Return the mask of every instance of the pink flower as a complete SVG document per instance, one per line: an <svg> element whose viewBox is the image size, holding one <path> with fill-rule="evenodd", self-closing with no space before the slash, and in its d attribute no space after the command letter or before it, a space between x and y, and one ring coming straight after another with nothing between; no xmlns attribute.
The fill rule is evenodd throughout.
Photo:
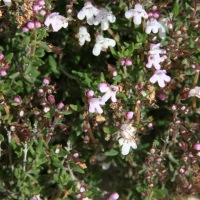
<svg viewBox="0 0 200 200"><path fill-rule="evenodd" d="M48 85L49 85L49 84L51 80L51 78L49 77L45 77L43 80L43 84Z"/></svg>
<svg viewBox="0 0 200 200"><path fill-rule="evenodd" d="M125 17L129 19L129 18L133 18L133 20L134 24L139 25L140 25L142 21L141 18L144 17L142 18L147 19L148 17L148 15L144 9L143 9L141 4L137 3L137 5L136 3L134 9L132 9L128 11L125 13Z"/></svg>
<svg viewBox="0 0 200 200"><path fill-rule="evenodd" d="M55 12L53 13L52 13L49 15L47 17L44 23L46 26L50 26L51 25L53 29L54 32L56 32L62 28L62 27L65 28L69 25L68 24L67 18L66 18L63 16L59 15L59 13Z"/></svg>
<svg viewBox="0 0 200 200"><path fill-rule="evenodd" d="M5 70L0 70L0 75L2 76L6 76L7 74Z"/></svg>
<svg viewBox="0 0 200 200"><path fill-rule="evenodd" d="M116 96L116 92L117 93L119 89L118 86L113 86L115 85L108 86L108 84L106 83L101 83L99 86L99 90L103 93L105 93L103 97L102 96L102 101L106 102L106 100L107 102L110 97L111 99L112 102L117 102Z"/></svg>
<svg viewBox="0 0 200 200"><path fill-rule="evenodd" d="M160 63L164 61L166 57L164 56L160 57L160 55L158 54L152 55L154 54L149 54L148 57L148 63L146 65L147 68L151 68L153 65L155 68L155 69L159 70L161 67Z"/></svg>
<svg viewBox="0 0 200 200"><path fill-rule="evenodd" d="M193 147L194 150L199 151L200 151L200 143L196 143Z"/></svg>
<svg viewBox="0 0 200 200"><path fill-rule="evenodd" d="M18 103L22 103L22 101L21 97L17 95L17 96L14 97L14 102Z"/></svg>
<svg viewBox="0 0 200 200"><path fill-rule="evenodd" d="M0 59L1 61L4 57L3 53L1 51L0 53Z"/></svg>
<svg viewBox="0 0 200 200"><path fill-rule="evenodd" d="M32 21L31 21L27 23L27 28L30 29L34 29L35 27L35 23Z"/></svg>
<svg viewBox="0 0 200 200"><path fill-rule="evenodd" d="M158 85L161 87L165 87L165 82L170 82L171 79L169 75L168 77L166 74L166 70L156 70L154 74L150 79L150 82L154 84L156 82L158 82Z"/></svg>
<svg viewBox="0 0 200 200"><path fill-rule="evenodd" d="M60 110L64 108L64 104L61 102L59 103L58 103L56 107L58 107L56 108Z"/></svg>
<svg viewBox="0 0 200 200"><path fill-rule="evenodd" d="M112 193L109 197L108 200L117 200L119 198L119 194L115 192L116 193Z"/></svg>
<svg viewBox="0 0 200 200"><path fill-rule="evenodd" d="M131 120L133 118L134 114L134 112L130 111L131 112L127 112L125 115L125 117L127 120Z"/></svg>
<svg viewBox="0 0 200 200"><path fill-rule="evenodd" d="M101 100L103 99L98 98L92 98L88 100L89 104L89 111L90 113L94 113L96 111L100 114L101 114L103 113L103 109L99 106L101 105L105 105L105 102Z"/></svg>

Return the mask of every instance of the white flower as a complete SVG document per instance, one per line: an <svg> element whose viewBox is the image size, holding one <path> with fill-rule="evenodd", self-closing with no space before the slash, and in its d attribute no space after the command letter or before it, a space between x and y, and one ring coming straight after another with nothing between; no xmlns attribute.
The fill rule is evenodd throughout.
<svg viewBox="0 0 200 200"><path fill-rule="evenodd" d="M113 12L108 12L106 9L102 8L101 8L94 20L93 23L95 25L99 25L97 24L101 23L101 26L102 30L107 30L109 27L109 22L114 23L116 19L116 17L111 13Z"/></svg>
<svg viewBox="0 0 200 200"><path fill-rule="evenodd" d="M132 127L132 125L130 124L122 124L122 126L120 128L119 134L120 132L121 137L118 141L120 145L121 147L122 145L122 153L123 155L127 155L129 153L131 146L134 149L138 148L137 147L137 145L134 138L135 138L136 128Z"/></svg>
<svg viewBox="0 0 200 200"><path fill-rule="evenodd" d="M163 25L156 20L158 19L152 18L148 21L147 20L145 31L147 34L150 34L151 32L156 33L158 33L159 30L163 32L167 32L166 31Z"/></svg>
<svg viewBox="0 0 200 200"><path fill-rule="evenodd" d="M196 87L190 90L189 93L189 97L194 97L195 96L199 98L200 98L200 87L196 86Z"/></svg>
<svg viewBox="0 0 200 200"><path fill-rule="evenodd" d="M153 73L155 74L150 78L150 82L154 84L156 82L158 82L158 85L163 88L164 86L165 88L165 82L170 82L171 78L171 77L166 75L166 70L157 70Z"/></svg>
<svg viewBox="0 0 200 200"><path fill-rule="evenodd" d="M165 54L166 52L166 50L162 49L159 48L162 46L159 42L158 44L150 44L150 50L149 52L152 56L152 54L156 55L154 54Z"/></svg>
<svg viewBox="0 0 200 200"><path fill-rule="evenodd" d="M100 55L101 51L106 51L109 46L114 47L116 44L115 40L107 38L105 38L101 35L97 35L96 40L96 44L94 45L93 52L92 50L93 55L97 56Z"/></svg>
<svg viewBox="0 0 200 200"><path fill-rule="evenodd" d="M82 20L86 17L87 22L89 25L93 25L94 17L95 16L98 14L99 10L90 3L92 2L87 2L83 5L85 6L79 11L78 16L77 14L78 19Z"/></svg>
<svg viewBox="0 0 200 200"><path fill-rule="evenodd" d="M133 18L133 20L134 24L139 25L141 24L141 19L142 17L146 19L148 18L148 14L146 12L142 7L142 5L137 3L134 8L135 9L132 9L128 11L125 13L125 17L129 19L129 18Z"/></svg>
<svg viewBox="0 0 200 200"><path fill-rule="evenodd" d="M103 101L99 98L93 98L89 99L89 111L90 113L94 113L96 111L100 114L104 113L103 112L103 109L99 106L101 105L105 105L105 102Z"/></svg>
<svg viewBox="0 0 200 200"><path fill-rule="evenodd" d="M101 83L99 86L99 90L103 93L105 93L102 98L102 101L106 102L106 100L107 102L110 97L111 99L112 102L117 102L116 96L116 92L117 93L119 89L118 86L113 86L115 85L108 86L108 84L106 83Z"/></svg>
<svg viewBox="0 0 200 200"><path fill-rule="evenodd" d="M79 32L76 34L76 38L80 39L79 40L80 47L81 46L83 46L85 42L86 41L90 42L91 40L90 35L87 31L87 28L82 26L79 28Z"/></svg>
<svg viewBox="0 0 200 200"><path fill-rule="evenodd" d="M5 5L10 7L12 5L12 1L10 0L3 0Z"/></svg>
<svg viewBox="0 0 200 200"><path fill-rule="evenodd" d="M44 23L46 26L50 26L51 25L53 29L54 32L56 32L62 28L62 27L65 28L69 25L68 24L67 18L66 18L63 16L59 15L59 13L55 12L50 14L49 14L46 19Z"/></svg>

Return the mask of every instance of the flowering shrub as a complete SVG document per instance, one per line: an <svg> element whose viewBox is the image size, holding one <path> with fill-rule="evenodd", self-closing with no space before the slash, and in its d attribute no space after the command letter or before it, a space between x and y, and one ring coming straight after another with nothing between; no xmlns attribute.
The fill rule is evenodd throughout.
<svg viewBox="0 0 200 200"><path fill-rule="evenodd" d="M109 1L104 0L88 1L69 0L65 1L39 0L2 0L0 10L1 23L0 28L0 126L0 195L1 199L32 200L41 199L84 200L97 199L114 200L121 199L125 200L178 199L185 199L190 196L199 197L200 185L200 99L200 84L199 80L200 62L199 18L200 14L200 4L198 0L160 1L150 0L128 1L123 0Z"/></svg>

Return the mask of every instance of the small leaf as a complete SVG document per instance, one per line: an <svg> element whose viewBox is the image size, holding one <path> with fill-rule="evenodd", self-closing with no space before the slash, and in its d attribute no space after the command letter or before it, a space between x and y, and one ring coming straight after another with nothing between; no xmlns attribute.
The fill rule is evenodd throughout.
<svg viewBox="0 0 200 200"><path fill-rule="evenodd" d="M114 156L118 154L119 152L113 149L110 150L106 152L105 153L106 156Z"/></svg>

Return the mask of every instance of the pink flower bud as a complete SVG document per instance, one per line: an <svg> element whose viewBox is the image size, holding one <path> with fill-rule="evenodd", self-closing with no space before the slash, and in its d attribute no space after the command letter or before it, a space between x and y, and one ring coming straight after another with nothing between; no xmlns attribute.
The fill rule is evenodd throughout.
<svg viewBox="0 0 200 200"><path fill-rule="evenodd" d="M28 32L29 30L26 26L22 28L23 33L24 32Z"/></svg>
<svg viewBox="0 0 200 200"><path fill-rule="evenodd" d="M130 111L131 112L127 112L125 115L125 117L127 120L131 120L133 118L134 114L134 112Z"/></svg>
<svg viewBox="0 0 200 200"><path fill-rule="evenodd" d="M0 59L1 61L4 57L5 56L1 53L3 52L0 52Z"/></svg>
<svg viewBox="0 0 200 200"><path fill-rule="evenodd" d="M167 96L168 97L165 93L161 92L156 96L161 100L164 101L166 98L167 100Z"/></svg>
<svg viewBox="0 0 200 200"><path fill-rule="evenodd" d="M37 12L38 11L41 9L41 6L37 4L34 4L33 6L33 10Z"/></svg>
<svg viewBox="0 0 200 200"><path fill-rule="evenodd" d="M196 143L193 147L194 150L199 151L200 151L200 143Z"/></svg>
<svg viewBox="0 0 200 200"><path fill-rule="evenodd" d="M44 6L45 5L45 1L41 0L37 3L41 6Z"/></svg>
<svg viewBox="0 0 200 200"><path fill-rule="evenodd" d="M156 13L153 13L153 17L155 18L159 18L159 16L160 16L158 12L154 12Z"/></svg>
<svg viewBox="0 0 200 200"><path fill-rule="evenodd" d="M133 65L132 64L132 59L130 58L126 58L126 64L124 65L129 66Z"/></svg>
<svg viewBox="0 0 200 200"><path fill-rule="evenodd" d="M21 97L17 95L17 96L14 97L14 102L18 103L22 103Z"/></svg>
<svg viewBox="0 0 200 200"><path fill-rule="evenodd" d="M41 22L37 21L35 23L35 27L38 28L42 27L41 26Z"/></svg>
<svg viewBox="0 0 200 200"><path fill-rule="evenodd" d="M3 69L8 70L10 69L10 65L5 65L3 68Z"/></svg>
<svg viewBox="0 0 200 200"><path fill-rule="evenodd" d="M125 66L126 62L127 61L123 58L122 57L119 61L119 62L121 66Z"/></svg>
<svg viewBox="0 0 200 200"><path fill-rule="evenodd" d="M148 12L148 17L152 17L153 15L153 13L151 11L149 14Z"/></svg>
<svg viewBox="0 0 200 200"><path fill-rule="evenodd" d="M56 107L58 108L56 109L60 109L59 110L64 108L64 104L61 102L59 103L58 103Z"/></svg>
<svg viewBox="0 0 200 200"><path fill-rule="evenodd" d="M48 102L49 100L50 104L54 104L55 103L55 99L54 95L49 95L48 98Z"/></svg>
<svg viewBox="0 0 200 200"><path fill-rule="evenodd" d="M117 200L119 198L119 194L115 192L116 193L112 193L109 197L108 200Z"/></svg>
<svg viewBox="0 0 200 200"><path fill-rule="evenodd" d="M27 23L27 27L30 29L34 29L35 27L35 23L32 21L31 21Z"/></svg>
<svg viewBox="0 0 200 200"><path fill-rule="evenodd" d="M49 85L50 81L51 81L50 77L45 77L43 80L43 84L48 85Z"/></svg>
<svg viewBox="0 0 200 200"><path fill-rule="evenodd" d="M0 70L0 75L2 76L6 76L6 74L7 74L5 70Z"/></svg>
<svg viewBox="0 0 200 200"><path fill-rule="evenodd" d="M98 88L101 92L105 92L103 91L106 90L108 88L108 84L106 83L100 83L98 87Z"/></svg>
<svg viewBox="0 0 200 200"><path fill-rule="evenodd" d="M89 90L88 92L87 90L87 95L88 99L89 97L93 97L94 95L94 91L93 90Z"/></svg>

